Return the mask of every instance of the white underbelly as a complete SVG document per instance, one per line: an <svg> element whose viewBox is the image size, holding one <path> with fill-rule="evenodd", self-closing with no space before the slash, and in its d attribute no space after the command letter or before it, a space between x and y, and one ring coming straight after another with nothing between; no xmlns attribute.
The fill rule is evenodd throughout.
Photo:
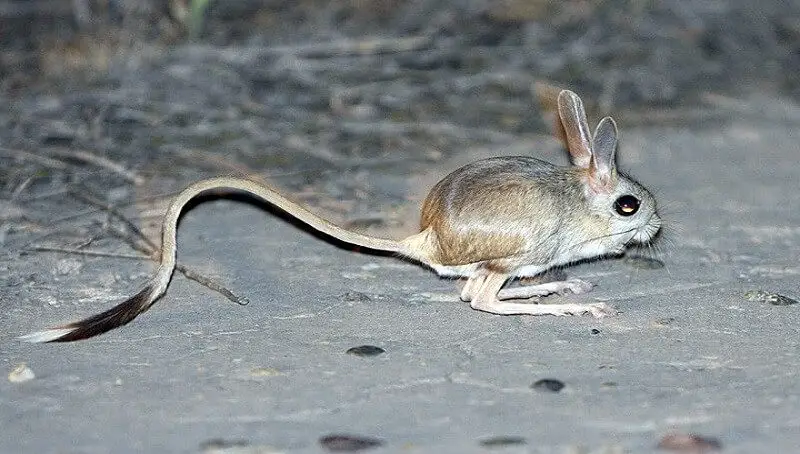
<svg viewBox="0 0 800 454"><path fill-rule="evenodd" d="M475 272L479 265L479 263L472 263L470 264L453 266L435 265L430 265L433 269L439 276L446 277L469 277Z"/></svg>
<svg viewBox="0 0 800 454"><path fill-rule="evenodd" d="M481 262L462 265L452 266L436 265L432 265L433 270L440 276L445 277L470 277L480 268ZM509 273L510 277L531 277L540 274L553 266L531 265L526 265L513 270Z"/></svg>

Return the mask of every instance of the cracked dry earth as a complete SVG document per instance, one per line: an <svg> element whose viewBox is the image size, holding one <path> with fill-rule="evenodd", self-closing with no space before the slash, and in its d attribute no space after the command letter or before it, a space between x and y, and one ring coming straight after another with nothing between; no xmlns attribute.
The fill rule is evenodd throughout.
<svg viewBox="0 0 800 454"><path fill-rule="evenodd" d="M727 453L793 452L800 443L800 384L797 379L800 305L779 305L762 293L782 295L790 302L800 296L798 253L800 242L797 153L798 106L757 97L743 101L745 109L725 111L715 121L698 121L689 126L621 128L621 166L655 191L668 226L660 246L664 268L654 264L647 250L625 257L567 268L568 275L597 284L591 293L549 299L608 303L621 312L616 317L502 317L476 312L458 300L457 284L390 257L361 255L329 245L275 218L259 206L236 200L216 200L198 205L184 217L180 232L180 260L251 299L248 306L238 306L177 274L165 297L130 325L89 341L59 345L34 345L17 342L16 335L100 311L139 288L153 269L152 262L21 250L35 235L22 230L30 207L6 200L6 246L3 250L0 363L11 379L0 382L0 452L78 453L126 452L321 452L342 451L455 453L504 452L591 453L651 452L659 448L722 450ZM520 143L501 150L467 149L457 161L493 154L531 153L532 143ZM70 206L50 206L55 217L70 215ZM436 169L440 177L459 163L450 160Z"/></svg>

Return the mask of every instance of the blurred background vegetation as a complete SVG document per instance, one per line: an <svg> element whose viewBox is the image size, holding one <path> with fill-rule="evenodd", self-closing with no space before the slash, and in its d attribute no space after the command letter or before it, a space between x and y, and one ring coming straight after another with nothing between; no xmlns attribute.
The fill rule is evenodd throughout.
<svg viewBox="0 0 800 454"><path fill-rule="evenodd" d="M0 72L3 93L10 94L38 83L50 84L63 78L91 80L115 70L115 66L129 68L135 61L191 43L223 48L293 46L310 43L329 43L345 39L425 37L431 41L393 63L411 70L479 74L490 70L522 73L599 94L606 106L634 103L667 105L694 99L703 91L734 93L753 89L778 91L797 97L800 92L800 2L784 0L684 0L673 2L646 0L296 0L1 0L0 9Z"/></svg>

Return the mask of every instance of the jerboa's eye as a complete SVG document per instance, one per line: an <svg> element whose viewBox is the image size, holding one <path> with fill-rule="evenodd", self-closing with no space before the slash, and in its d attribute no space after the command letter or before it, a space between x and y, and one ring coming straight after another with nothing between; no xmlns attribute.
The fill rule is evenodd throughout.
<svg viewBox="0 0 800 454"><path fill-rule="evenodd" d="M636 213L640 206L640 200L632 195L623 195L616 199L614 203L614 207L616 211L619 215L627 217L632 215Z"/></svg>

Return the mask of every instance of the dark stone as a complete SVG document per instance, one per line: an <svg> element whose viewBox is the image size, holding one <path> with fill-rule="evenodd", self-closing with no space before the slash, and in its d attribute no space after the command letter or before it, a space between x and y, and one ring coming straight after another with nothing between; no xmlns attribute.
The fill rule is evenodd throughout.
<svg viewBox="0 0 800 454"><path fill-rule="evenodd" d="M785 306L797 304L798 301L780 294L761 290L753 290L745 293L745 298L750 301L764 302L778 306Z"/></svg>
<svg viewBox="0 0 800 454"><path fill-rule="evenodd" d="M497 447L501 447L523 445L527 444L527 440L523 437L513 436L497 436L484 439L479 442L481 446L489 448Z"/></svg>
<svg viewBox="0 0 800 454"><path fill-rule="evenodd" d="M345 353L364 357L375 356L385 353L385 350L379 347L370 345L364 345L350 348Z"/></svg>
<svg viewBox="0 0 800 454"><path fill-rule="evenodd" d="M715 451L720 451L722 447L721 443L717 439L693 434L672 433L664 436L657 445L658 449L679 452L697 454Z"/></svg>
<svg viewBox="0 0 800 454"><path fill-rule="evenodd" d="M320 438L319 443L330 452L353 452L370 449L383 445L383 441L373 438L348 435L330 435Z"/></svg>
<svg viewBox="0 0 800 454"><path fill-rule="evenodd" d="M566 386L562 381L555 379L541 379L532 384L531 388L538 391L558 393Z"/></svg>
<svg viewBox="0 0 800 454"><path fill-rule="evenodd" d="M340 300L346 303L354 303L356 302L363 303L371 301L371 299L368 295L361 292L352 291L344 294L340 296Z"/></svg>
<svg viewBox="0 0 800 454"><path fill-rule="evenodd" d="M249 446L249 442L242 440L210 439L200 444L200 448L201 452L207 452L211 453L213 452L217 452L221 450L227 450L231 448L240 448Z"/></svg>

